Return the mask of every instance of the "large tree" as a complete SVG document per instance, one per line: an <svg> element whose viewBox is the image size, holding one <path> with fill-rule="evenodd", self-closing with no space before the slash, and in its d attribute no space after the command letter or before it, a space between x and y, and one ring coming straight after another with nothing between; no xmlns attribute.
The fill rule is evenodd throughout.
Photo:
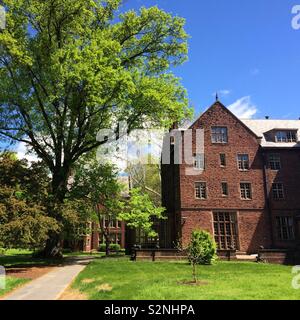
<svg viewBox="0 0 300 320"><path fill-rule="evenodd" d="M47 211L49 179L47 172L41 163L37 163L33 164L29 167L26 160L18 160L15 154L7 152L0 154L0 247L8 248L9 247L34 248L41 248L45 243L48 238L49 232L57 232L61 229L57 221L49 216Z"/></svg>
<svg viewBox="0 0 300 320"><path fill-rule="evenodd" d="M118 121L127 121L128 131L148 125L169 127L173 122L181 120L190 114L185 91L176 77L169 71L172 66L181 64L186 60L187 50L187 36L184 30L184 20L179 17L174 17L156 7L142 9L138 12L131 10L117 17L116 13L120 8L121 0L51 0L47 1L33 0L4 0L0 2L6 7L6 28L0 32L0 138L26 143L44 162L51 171L51 176L53 209L50 214L60 223L62 215L55 204L64 201L67 192L68 182L74 163L84 154L96 148L106 141L96 141L97 131L103 128L113 128L117 133ZM59 239L59 234L52 233L45 250L46 255L51 254Z"/></svg>

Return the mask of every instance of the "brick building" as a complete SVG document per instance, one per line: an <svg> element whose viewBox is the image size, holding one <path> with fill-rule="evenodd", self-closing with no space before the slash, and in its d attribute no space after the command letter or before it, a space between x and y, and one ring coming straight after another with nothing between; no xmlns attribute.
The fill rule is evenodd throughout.
<svg viewBox="0 0 300 320"><path fill-rule="evenodd" d="M192 146L194 159L193 164L180 164L162 165L162 194L163 204L167 209L168 220L161 223L160 238L160 247L171 248L180 240L186 245L190 238L191 232L196 229L203 229L209 231L214 237L220 249L233 249L250 254L257 252L260 246L267 248L294 248L300 245L300 120L240 120L223 105L218 100L189 128L193 130L193 139ZM196 155L196 129L204 129L204 152ZM174 156L174 146L170 153Z"/></svg>
<svg viewBox="0 0 300 320"><path fill-rule="evenodd" d="M93 250L98 250L100 244L105 243L105 240L103 236L99 230L99 224L92 222L94 223L90 223L91 233L85 236L83 240L83 246L82 250L86 252L89 252ZM126 223L115 220L110 223L110 243L113 244L119 244L121 248L125 248L125 224ZM106 222L104 218L103 224L107 224L107 220Z"/></svg>
<svg viewBox="0 0 300 320"><path fill-rule="evenodd" d="M108 227L109 231L110 243L113 244L118 244L123 250L125 247L126 228L124 222L115 219L109 220L103 215L102 224L102 228L106 229ZM98 250L100 245L101 244L105 243L105 239L103 235L100 230L99 223L93 222L89 222L90 233L83 237L81 250L88 252L94 250ZM122 198L125 200L129 198L129 180L128 176L120 176L118 179L119 183L123 185L123 190L121 193Z"/></svg>

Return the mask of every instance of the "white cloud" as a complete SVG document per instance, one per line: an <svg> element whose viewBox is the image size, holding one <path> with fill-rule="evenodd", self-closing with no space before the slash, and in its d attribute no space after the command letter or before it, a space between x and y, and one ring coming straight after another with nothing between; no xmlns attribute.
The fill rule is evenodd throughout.
<svg viewBox="0 0 300 320"><path fill-rule="evenodd" d="M217 93L219 97L223 97L228 96L231 92L231 90L225 89L221 89L223 90L218 90L217 92L212 94L212 96L214 96L215 98L216 94Z"/></svg>
<svg viewBox="0 0 300 320"><path fill-rule="evenodd" d="M38 158L34 153L30 152L29 154L29 150L28 147L25 143L21 142L16 146L16 147L14 151L16 152L19 159L26 159L30 162L35 162L40 160Z"/></svg>
<svg viewBox="0 0 300 320"><path fill-rule="evenodd" d="M238 117L242 119L251 119L258 111L258 109L256 105L251 102L251 98L250 96L246 96L239 99L232 104L228 106L228 109L232 112Z"/></svg>
<svg viewBox="0 0 300 320"><path fill-rule="evenodd" d="M231 92L231 90L223 89L225 90L220 90L219 93L221 96L226 96L230 94Z"/></svg>

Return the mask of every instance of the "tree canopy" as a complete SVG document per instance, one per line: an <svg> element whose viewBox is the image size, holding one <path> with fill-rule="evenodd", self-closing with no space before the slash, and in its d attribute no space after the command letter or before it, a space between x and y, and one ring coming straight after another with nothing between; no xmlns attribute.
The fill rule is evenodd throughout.
<svg viewBox="0 0 300 320"><path fill-rule="evenodd" d="M127 226L136 229L141 229L149 237L153 238L158 236L154 229L153 230L154 220L158 221L165 218L163 214L165 212L165 208L156 206L152 201L147 193L143 193L140 188L135 188L130 191L130 196L129 200L125 204L122 212L118 216L119 220L125 221Z"/></svg>
<svg viewBox="0 0 300 320"><path fill-rule="evenodd" d="M49 188L49 178L45 169L41 163L37 163L29 167L26 160L18 160L14 154L6 152L0 155L0 246L6 247L37 248L41 248L45 243L48 238L49 231L58 232L60 227L56 220L50 217L47 212L47 191Z"/></svg>
<svg viewBox="0 0 300 320"><path fill-rule="evenodd" d="M85 0L58 0L44 1L4 0L4 4L7 8L7 28L0 33L0 133L2 137L25 142L46 162L52 172L77 159L84 153L97 147L96 135L100 128L116 128L118 119L127 121L130 130L141 127L145 121L154 125L168 127L173 122L181 119L189 114L185 90L180 84L178 79L168 72L171 65L178 65L186 59L187 47L187 36L183 29L184 20L178 17L174 17L156 7L141 9L138 13L132 10L122 14L116 19L115 13L122 1L114 0L103 1Z"/></svg>
<svg viewBox="0 0 300 320"><path fill-rule="evenodd" d="M142 8L137 12L133 10L118 15L122 0L51 0L47 1L33 0L2 0L6 10L6 28L0 31L0 139L26 143L44 162L52 173L51 192L54 203L63 202L68 190L68 181L74 165L79 158L105 142L96 140L97 132L104 128L111 128L117 133L119 121L127 121L128 131L148 125L169 128L171 124L190 116L186 91L180 83L179 79L170 72L171 67L179 65L187 59L187 35L184 29L185 20L170 14L156 7ZM62 214L52 209L53 216L60 222Z"/></svg>

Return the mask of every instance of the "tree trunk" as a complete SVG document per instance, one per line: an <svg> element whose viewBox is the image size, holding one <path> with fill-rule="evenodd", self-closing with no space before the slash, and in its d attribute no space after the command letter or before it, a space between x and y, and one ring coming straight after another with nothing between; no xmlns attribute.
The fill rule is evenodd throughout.
<svg viewBox="0 0 300 320"><path fill-rule="evenodd" d="M105 236L106 251L106 256L109 256L110 254L110 239L109 234L106 233Z"/></svg>
<svg viewBox="0 0 300 320"><path fill-rule="evenodd" d="M196 284L197 282L197 278L196 267L196 263L193 263L193 279Z"/></svg>
<svg viewBox="0 0 300 320"><path fill-rule="evenodd" d="M52 191L49 197L50 201L48 208L48 212L49 216L57 220L58 223L62 224L62 213L59 208L63 203L66 196L67 191L67 186L70 173L70 169L64 167L60 167L62 168L57 169L53 172L52 183ZM62 238L60 233L51 232L47 241L44 250L38 255L45 258L63 258L61 243Z"/></svg>
<svg viewBox="0 0 300 320"><path fill-rule="evenodd" d="M40 257L47 258L61 259L63 258L62 249L60 241L60 235L55 233L54 233L50 235L49 234L49 239L47 240L46 245L44 249L39 255Z"/></svg>

